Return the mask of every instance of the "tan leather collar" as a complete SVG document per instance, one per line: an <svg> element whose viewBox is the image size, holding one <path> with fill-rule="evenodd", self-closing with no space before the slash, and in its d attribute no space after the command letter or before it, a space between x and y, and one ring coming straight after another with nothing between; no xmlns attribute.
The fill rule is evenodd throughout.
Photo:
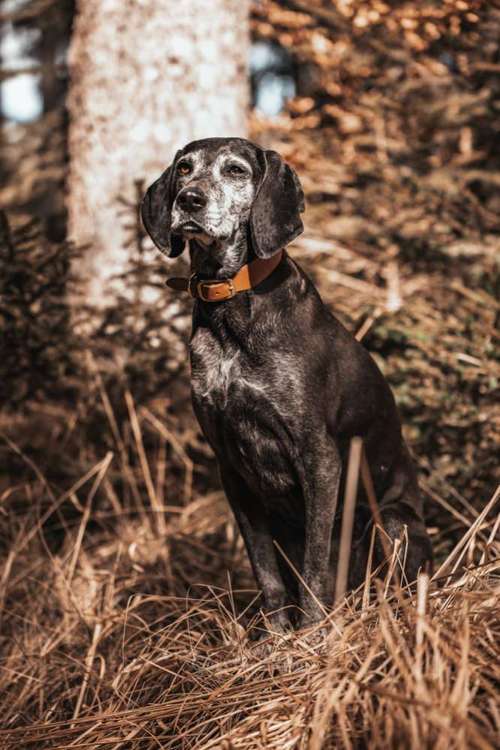
<svg viewBox="0 0 500 750"><path fill-rule="evenodd" d="M190 278L174 277L169 278L166 283L169 287L178 291L189 291L191 296L207 302L218 302L232 298L236 294L253 288L266 279L277 268L286 253L282 249L280 252L268 259L258 258L243 266L234 277L227 279L220 279L200 280L195 273Z"/></svg>

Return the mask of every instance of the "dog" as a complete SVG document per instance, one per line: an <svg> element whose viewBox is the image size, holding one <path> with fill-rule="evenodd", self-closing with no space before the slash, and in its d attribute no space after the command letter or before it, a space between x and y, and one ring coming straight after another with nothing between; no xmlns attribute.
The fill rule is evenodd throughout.
<svg viewBox="0 0 500 750"><path fill-rule="evenodd" d="M405 569L407 580L414 580L419 570L429 565L433 555L422 515L422 501L413 464L402 436L400 419L390 387L367 351L327 309L309 277L286 253L285 247L303 231L304 194L295 171L276 153L239 138L211 138L192 142L177 152L173 162L147 191L141 206L143 225L157 247L170 258L179 256L189 244L192 278L170 280L171 287L189 291L195 299L190 347L193 407L202 430L217 459L222 484L241 531L272 630L280 632L312 624L324 616L324 608L332 602L338 546L337 499L342 498L349 444L353 435L362 437L384 528L391 539L400 538L406 526L407 542ZM348 587L355 588L364 578L372 521L363 489L359 489ZM383 563L384 553L378 541L375 550L375 562Z"/></svg>

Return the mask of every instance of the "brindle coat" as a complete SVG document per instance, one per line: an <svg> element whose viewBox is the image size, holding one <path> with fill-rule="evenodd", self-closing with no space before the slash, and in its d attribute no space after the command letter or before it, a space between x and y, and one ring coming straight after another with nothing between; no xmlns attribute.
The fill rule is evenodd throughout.
<svg viewBox="0 0 500 750"><path fill-rule="evenodd" d="M194 301L191 353L193 405L198 421L217 458L223 485L245 541L251 564L274 628L289 628L291 619L301 625L317 620L322 612L317 602L331 603L337 550L338 522L334 525L338 498L342 493L348 447L353 436L362 436L385 528L392 538L398 538L406 524L409 539L405 574L411 581L433 555L422 516L422 503L412 462L402 436L400 421L390 388L369 354L327 309L310 279L287 254L275 272L255 288L220 303ZM179 255L189 240L192 270L202 278L228 278L254 257L269 257L284 247L302 231L303 194L297 176L275 151L265 151L245 140L215 138L191 143L177 153L173 163L147 191L141 210L145 227L158 247L171 257ZM364 578L370 523L365 498L360 490L349 581L352 588ZM306 586L300 585L274 544L275 539L298 570ZM298 617L288 605L298 605Z"/></svg>

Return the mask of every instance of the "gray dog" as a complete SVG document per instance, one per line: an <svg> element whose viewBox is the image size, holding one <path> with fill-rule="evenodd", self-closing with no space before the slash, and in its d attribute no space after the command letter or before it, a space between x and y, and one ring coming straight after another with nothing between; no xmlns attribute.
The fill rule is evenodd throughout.
<svg viewBox="0 0 500 750"><path fill-rule="evenodd" d="M170 257L177 257L189 241L192 277L170 280L174 288L188 290L195 297L191 343L193 410L218 460L222 483L240 528L274 630L283 631L293 623L303 627L321 618L321 603L331 604L337 553L336 499L342 496L348 447L353 436L362 436L385 531L396 539L407 525L408 543L405 572L410 581L433 557L422 515L422 503L412 462L401 434L400 420L390 388L369 354L326 308L312 282L283 249L303 230L300 214L304 210L303 193L297 176L275 151L267 151L241 138L212 138L191 143L177 153L173 163L149 189L142 204L142 221L156 245ZM357 586L364 577L371 520L363 491L359 494L348 585ZM299 582L272 540L278 543L301 576ZM375 553L381 563L384 551L378 548Z"/></svg>

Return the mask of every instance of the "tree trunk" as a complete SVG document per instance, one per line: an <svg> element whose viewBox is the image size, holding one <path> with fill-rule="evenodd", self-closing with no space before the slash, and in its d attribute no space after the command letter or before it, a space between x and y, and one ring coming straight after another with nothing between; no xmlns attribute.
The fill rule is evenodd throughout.
<svg viewBox="0 0 500 750"><path fill-rule="evenodd" d="M127 260L127 224L131 220L119 198L132 202L136 200L135 181L143 179L147 185L169 164L176 149L195 139L213 136L245 135L247 103L248 0L157 0L79 0L69 56L71 83L68 105L70 111L68 202L70 238L80 244L90 244L78 272L87 278L87 299L100 303L108 293L111 276L124 270Z"/></svg>

